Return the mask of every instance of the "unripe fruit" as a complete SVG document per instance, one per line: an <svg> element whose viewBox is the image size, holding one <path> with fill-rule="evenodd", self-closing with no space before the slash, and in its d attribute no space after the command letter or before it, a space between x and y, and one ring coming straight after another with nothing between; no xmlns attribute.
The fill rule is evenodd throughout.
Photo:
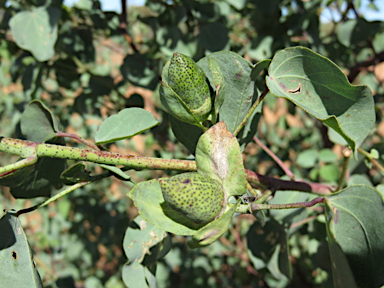
<svg viewBox="0 0 384 288"><path fill-rule="evenodd" d="M200 122L205 121L208 117L212 109L212 100L210 94L209 84L207 83L207 79L202 69L189 57L179 53L174 53L171 59L164 68L162 76L163 80L160 90L161 101L168 111L171 114L180 120L188 123L195 124L196 120ZM186 114L180 110L180 104L179 101L190 111ZM193 118L187 114L189 113L193 115Z"/></svg>
<svg viewBox="0 0 384 288"><path fill-rule="evenodd" d="M223 188L219 182L209 177L205 177L195 172L185 173L168 178L159 180L164 200L168 203L170 207L188 218L198 224L204 224L213 221L216 217L220 215L223 208L224 198L224 192Z"/></svg>

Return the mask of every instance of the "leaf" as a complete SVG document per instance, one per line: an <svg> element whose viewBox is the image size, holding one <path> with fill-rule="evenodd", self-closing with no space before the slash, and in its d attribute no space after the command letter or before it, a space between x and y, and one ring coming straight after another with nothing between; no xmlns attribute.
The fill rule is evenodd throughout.
<svg viewBox="0 0 384 288"><path fill-rule="evenodd" d="M12 187L16 187L22 184L26 179L31 172L32 174L33 168L34 170L34 165L31 165L24 167L10 172L2 175L0 175L0 184L1 186ZM20 159L17 161L20 161L21 157Z"/></svg>
<svg viewBox="0 0 384 288"><path fill-rule="evenodd" d="M370 38L374 38L376 34L384 30L384 26L381 21L377 21L369 22L363 18L358 17L357 19L351 19L343 22L338 26L337 33L337 37L340 42L345 46L349 48L349 47L357 45L361 46L366 47L366 42L368 37Z"/></svg>
<svg viewBox="0 0 384 288"><path fill-rule="evenodd" d="M125 58L123 63L120 69L121 73L128 81L134 85L146 88L151 90L155 90L159 80L159 73L156 71L157 61L154 60L153 56L145 54L136 53L134 54L128 54Z"/></svg>
<svg viewBox="0 0 384 288"><path fill-rule="evenodd" d="M164 239L167 234L164 230L162 230L147 222L140 215L134 219L134 223L138 226L134 227L129 227L126 231L125 236L123 242L123 246L124 250L130 264L131 263L136 262L140 263L144 260L145 255L150 254L150 249L159 243Z"/></svg>
<svg viewBox="0 0 384 288"><path fill-rule="evenodd" d="M46 158L39 158L37 162L34 166L33 170L28 176L22 184L16 187L11 187L11 194L16 198L22 198L27 199L38 197L50 197L52 190L60 188L62 182L60 178L61 173L65 170L66 166L66 159Z"/></svg>
<svg viewBox="0 0 384 288"><path fill-rule="evenodd" d="M242 156L239 144L236 138L227 128L224 122L219 122L204 133L200 138L196 148L196 163L198 173L204 176L210 177L218 181L222 184L226 194L226 197L239 195L243 195L246 191L246 179Z"/></svg>
<svg viewBox="0 0 384 288"><path fill-rule="evenodd" d="M240 204L241 200L239 199L236 204L217 219L209 223L196 232L193 236L191 240L187 243L189 248L198 248L209 245L216 241L226 232L235 212L236 208Z"/></svg>
<svg viewBox="0 0 384 288"><path fill-rule="evenodd" d="M84 163L80 162L72 166L67 169L61 174L60 178L65 185L72 185L81 182L85 181L89 181L91 177L90 172L86 171L86 166Z"/></svg>
<svg viewBox="0 0 384 288"><path fill-rule="evenodd" d="M122 110L117 114L111 116L104 120L95 135L95 140L97 144L102 144L109 143L128 138L130 138L147 130L159 124L151 113L143 109L139 108L127 108Z"/></svg>
<svg viewBox="0 0 384 288"><path fill-rule="evenodd" d="M117 178L124 181L130 180L130 176L126 174L119 168L118 167L104 164L97 164L101 167L112 172L116 178Z"/></svg>
<svg viewBox="0 0 384 288"><path fill-rule="evenodd" d="M40 277L34 264L33 257L25 234L18 218L12 214L6 213L0 220L0 235L1 233L0 242L0 271L1 287L8 287L19 288L30 287L43 287Z"/></svg>
<svg viewBox="0 0 384 288"><path fill-rule="evenodd" d="M41 62L49 60L55 53L54 48L57 38L57 24L60 18L61 11L59 9L52 7L39 7L37 8L32 8L31 11L21 11L12 17L9 23L13 36L17 45L21 48L31 52L36 59Z"/></svg>
<svg viewBox="0 0 384 288"><path fill-rule="evenodd" d="M250 77L251 72L253 65L249 62L237 54L229 51L219 52L213 53L201 59L197 64L202 68L210 82L213 89L216 90L214 77L209 64L209 59L212 58L218 62L225 84L225 92L224 101L219 112L219 120L224 121L229 131L233 133L251 108L254 91L254 84Z"/></svg>
<svg viewBox="0 0 384 288"><path fill-rule="evenodd" d="M60 124L52 113L41 101L37 100L32 100L26 107L22 115L20 122L21 132L25 136L27 140L35 142L44 142L47 140L52 139L53 135L60 130ZM63 138L59 138L58 142L63 145L65 144Z"/></svg>
<svg viewBox="0 0 384 288"><path fill-rule="evenodd" d="M174 210L168 206L163 197L160 185L158 180L153 179L149 181L141 182L135 185L128 195L134 202L136 207L139 209L139 212L143 219L161 229L178 235L192 235L204 225L198 225L180 214L175 214Z"/></svg>
<svg viewBox="0 0 384 288"><path fill-rule="evenodd" d="M221 71L219 62L214 58L210 57L212 58L208 58L208 64L212 74L212 77L215 90L215 97L214 104L215 114L215 118L217 119L220 109L224 101L225 97L225 85L224 76Z"/></svg>
<svg viewBox="0 0 384 288"><path fill-rule="evenodd" d="M249 250L247 251L254 257L261 259L268 267L271 271L275 275L282 273L289 278L291 277L292 270L290 262L288 259L288 237L284 227L275 220L272 219L263 226L260 222L256 222L250 227L246 236ZM271 263L272 260L275 263Z"/></svg>
<svg viewBox="0 0 384 288"><path fill-rule="evenodd" d="M21 185L11 188L12 195L16 198L33 198L41 196L46 197L50 197L52 190L60 187L61 183L60 176L66 167L66 159L52 158L40 158L34 166L33 170L27 177ZM47 107L41 102L41 101L35 100L28 104L21 118L20 124L22 132L27 139L28 140L36 142L45 142L50 144L65 145L64 138L59 137L55 137L57 131L59 131L59 123Z"/></svg>
<svg viewBox="0 0 384 288"><path fill-rule="evenodd" d="M137 262L132 262L134 263L124 265L122 271L122 276L124 283L128 286L126 287L135 288L154 288L157 286L150 285L147 283L152 283L155 281L155 277L147 267Z"/></svg>
<svg viewBox="0 0 384 288"><path fill-rule="evenodd" d="M265 69L269 69L268 68L271 62L271 59L267 59L260 61L256 63L252 70L250 78L255 81L259 76L261 72Z"/></svg>
<svg viewBox="0 0 384 288"><path fill-rule="evenodd" d="M327 231L329 250L331 261L332 273L333 279L333 283L335 288L356 288L358 287L345 254L338 243L336 242L327 225Z"/></svg>
<svg viewBox="0 0 384 288"><path fill-rule="evenodd" d="M194 125L184 122L181 121L171 115L170 116L170 122L172 130L176 137L178 141L179 141L193 154L195 154L196 146L198 142L198 140L203 133L202 129Z"/></svg>
<svg viewBox="0 0 384 288"><path fill-rule="evenodd" d="M384 218L379 216L384 214L384 205L382 197L377 190L365 185L353 185L335 194L326 197L325 213L327 220L327 231L329 238L333 237L332 241L338 243L345 254L357 282L358 287L378 287L384 284L384 276L383 272L384 262L384 251L382 243L382 239L384 239ZM333 260L337 255L330 255ZM331 241L330 248L334 245ZM334 281L342 281L342 279L338 279Z"/></svg>
<svg viewBox="0 0 384 288"><path fill-rule="evenodd" d="M276 54L273 59L269 68L269 75L266 79L267 86L275 96L286 98L320 120L340 134L348 143L354 152L357 149L370 132L375 122L375 118L374 103L371 90L366 86L354 86L349 83L346 77L340 69L332 62L328 59L306 48L299 47L285 49Z"/></svg>

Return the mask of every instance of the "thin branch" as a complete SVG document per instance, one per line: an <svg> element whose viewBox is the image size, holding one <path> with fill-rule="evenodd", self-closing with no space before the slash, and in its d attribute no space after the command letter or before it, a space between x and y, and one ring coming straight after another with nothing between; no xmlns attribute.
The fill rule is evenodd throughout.
<svg viewBox="0 0 384 288"><path fill-rule="evenodd" d="M281 160L278 156L274 153L264 144L261 141L257 136L254 136L253 138L256 143L275 161L282 169L288 177L292 180L294 180L295 177L293 173Z"/></svg>
<svg viewBox="0 0 384 288"><path fill-rule="evenodd" d="M384 168L377 160L372 157L370 153L367 152L359 147L357 150L362 154L368 158L372 163L373 164L382 172L384 173Z"/></svg>
<svg viewBox="0 0 384 288"><path fill-rule="evenodd" d="M343 151L344 160L342 170L341 177L340 175L339 181L337 186L336 191L339 191L342 187L345 181L347 175L349 162L351 154L352 153L350 149L349 148L345 148L347 149Z"/></svg>
<svg viewBox="0 0 384 288"><path fill-rule="evenodd" d="M273 191L281 190L282 191L299 191L311 193L319 195L328 195L335 191L336 186L326 184L306 182L301 180L291 181L283 180L259 174L249 170L246 170L247 180L254 184L263 186L272 190Z"/></svg>
<svg viewBox="0 0 384 288"><path fill-rule="evenodd" d="M325 202L323 197L318 197L310 201L294 203L282 204L263 204L255 203L245 204L241 204L236 208L236 212L245 214L248 213L248 212L250 208L252 212L255 211L261 210L278 209L287 209L300 208L304 208L311 207L317 204Z"/></svg>
<svg viewBox="0 0 384 288"><path fill-rule="evenodd" d="M89 184L93 182L89 181L85 181L87 182L81 182L73 185L61 191L52 197L41 203L31 207L19 210L16 214L18 216L22 214L28 213L33 211L37 209L45 206L68 194L73 191L79 188Z"/></svg>
<svg viewBox="0 0 384 288"><path fill-rule="evenodd" d="M59 137L68 137L76 140L90 147L91 148L96 150L100 150L98 146L86 140L75 134L58 131L56 134Z"/></svg>

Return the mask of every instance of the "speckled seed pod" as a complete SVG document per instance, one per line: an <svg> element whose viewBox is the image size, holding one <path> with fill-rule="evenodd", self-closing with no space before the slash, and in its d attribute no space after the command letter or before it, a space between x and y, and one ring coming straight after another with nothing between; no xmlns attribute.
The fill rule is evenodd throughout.
<svg viewBox="0 0 384 288"><path fill-rule="evenodd" d="M202 176L195 172L184 173L165 179L159 179L164 199L171 207L196 223L201 224L209 223L217 217L223 208L224 196L224 192L222 187L219 182L211 178Z"/></svg>
<svg viewBox="0 0 384 288"><path fill-rule="evenodd" d="M168 78L169 82L168 84L172 89L185 103L199 121L205 120L208 116L212 108L212 102L208 83L205 75L202 69L189 57L179 53L174 53L170 61L168 71Z"/></svg>

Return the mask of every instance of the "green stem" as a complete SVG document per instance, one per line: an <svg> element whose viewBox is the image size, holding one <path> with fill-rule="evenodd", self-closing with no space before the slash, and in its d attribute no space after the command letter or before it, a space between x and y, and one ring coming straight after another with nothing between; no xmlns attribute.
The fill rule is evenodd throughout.
<svg viewBox="0 0 384 288"><path fill-rule="evenodd" d="M7 165L3 167L0 167L0 177L6 175L3 175L25 167L32 165L36 163L38 159L39 158L35 156L31 156L16 162L12 164Z"/></svg>
<svg viewBox="0 0 384 288"><path fill-rule="evenodd" d="M181 160L166 159L136 156L104 151L84 149L57 145L52 144L38 143L3 137L0 143L0 151L21 156L24 148L34 147L36 157L47 157L85 161L88 161L96 163L116 165L122 165L128 168L138 170L148 169L153 170L162 170L191 171L196 171L196 165L195 161ZM0 173L5 172L0 169Z"/></svg>
<svg viewBox="0 0 384 288"><path fill-rule="evenodd" d="M45 206L68 194L73 191L88 184L92 183L92 181L88 181L84 182L81 182L73 185L61 191L52 197L41 203L31 207L24 209L20 210L15 214L18 216L25 213L31 212L37 209Z"/></svg>
<svg viewBox="0 0 384 288"><path fill-rule="evenodd" d="M233 134L236 136L241 130L244 126L255 110L261 102L265 97L269 90L267 87L258 98L252 106L247 114L234 132Z"/></svg>
<svg viewBox="0 0 384 288"><path fill-rule="evenodd" d="M197 170L195 161L172 159L166 159L136 156L97 150L92 150L42 143L38 143L3 137L0 137L0 151L26 158L33 157L21 163L22 167L33 164L37 157L47 157L85 161L104 164L119 165L125 166L124 170L129 169L141 170L145 169L152 170L164 170L187 171L195 172ZM259 174L249 170L245 170L248 182L271 189L272 191L283 190L290 190L307 192L319 195L328 195L333 191L333 187L329 185L318 183L312 183L301 181L287 181ZM21 165L16 163L4 167L0 167L0 174L10 172L15 170L15 165Z"/></svg>
<svg viewBox="0 0 384 288"><path fill-rule="evenodd" d="M381 172L384 172L384 168L377 160L373 158L371 154L360 148L356 149L362 154L368 158Z"/></svg>
<svg viewBox="0 0 384 288"><path fill-rule="evenodd" d="M257 203L243 204L239 205L236 210L236 213L240 213L245 214L249 213L249 209L251 209L251 211L266 210L273 209L287 209L302 208L311 207L319 203L323 203L324 202L324 198L322 197L318 197L308 202L303 202L284 204L261 204Z"/></svg>
<svg viewBox="0 0 384 288"><path fill-rule="evenodd" d="M348 171L348 167L349 163L350 155L348 157L344 155L344 161L342 169L342 172L337 186L336 191L339 191L342 187L345 181L346 176Z"/></svg>

